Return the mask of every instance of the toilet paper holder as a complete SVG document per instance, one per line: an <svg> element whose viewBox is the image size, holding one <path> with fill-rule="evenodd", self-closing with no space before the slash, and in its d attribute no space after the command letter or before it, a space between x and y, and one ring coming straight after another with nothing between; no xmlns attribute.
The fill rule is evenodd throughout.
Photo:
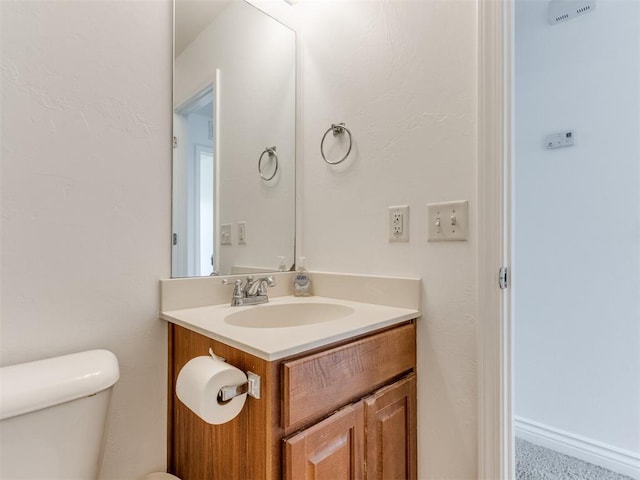
<svg viewBox="0 0 640 480"><path fill-rule="evenodd" d="M218 391L217 398L218 403L223 404L227 403L234 398L240 395L247 394L253 398L260 399L261 381L261 377L250 371L246 371L247 378L247 382L235 385L224 386ZM225 362L227 361L222 357L216 355L210 347L209 353L212 358Z"/></svg>

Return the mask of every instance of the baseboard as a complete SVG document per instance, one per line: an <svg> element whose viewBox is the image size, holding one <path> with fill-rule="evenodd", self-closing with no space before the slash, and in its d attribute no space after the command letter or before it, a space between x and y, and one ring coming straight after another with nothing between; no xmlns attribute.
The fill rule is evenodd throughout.
<svg viewBox="0 0 640 480"><path fill-rule="evenodd" d="M584 437L548 426L531 420L515 416L514 421L514 429L516 437L530 442L608 469L635 479L640 480L640 454L618 448Z"/></svg>

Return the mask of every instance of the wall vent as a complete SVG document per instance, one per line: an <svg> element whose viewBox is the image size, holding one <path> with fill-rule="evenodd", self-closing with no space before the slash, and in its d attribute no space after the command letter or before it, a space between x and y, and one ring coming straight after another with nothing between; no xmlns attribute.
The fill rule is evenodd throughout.
<svg viewBox="0 0 640 480"><path fill-rule="evenodd" d="M567 21L595 10L595 0L552 0L549 4L548 15L549 23L552 25Z"/></svg>

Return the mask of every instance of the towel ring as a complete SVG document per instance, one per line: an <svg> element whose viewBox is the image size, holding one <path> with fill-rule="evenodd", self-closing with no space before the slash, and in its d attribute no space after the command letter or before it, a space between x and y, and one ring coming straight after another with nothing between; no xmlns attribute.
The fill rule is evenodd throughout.
<svg viewBox="0 0 640 480"><path fill-rule="evenodd" d="M321 140L320 149L323 160L327 163L331 165L335 165L339 164L345 160L349 155L351 151L352 147L352 137L350 131L346 127L344 123L340 123L338 124L332 124L330 128L325 132ZM347 151L345 155L340 159L336 161L329 161L326 157L324 151L324 143L327 136L329 132L332 132L334 136L345 132L345 130L348 135L349 141L349 146Z"/></svg>
<svg viewBox="0 0 640 480"><path fill-rule="evenodd" d="M267 147L262 153L259 158L258 165L258 171L260 176L263 180L268 181L272 180L275 176L278 170L278 157L276 153L276 146L271 147ZM262 170L262 161L265 154L275 157L275 168L271 176L265 176Z"/></svg>

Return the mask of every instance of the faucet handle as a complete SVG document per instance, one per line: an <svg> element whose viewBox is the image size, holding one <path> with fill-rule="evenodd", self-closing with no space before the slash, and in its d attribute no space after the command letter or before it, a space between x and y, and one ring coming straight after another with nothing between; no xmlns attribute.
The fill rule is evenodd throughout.
<svg viewBox="0 0 640 480"><path fill-rule="evenodd" d="M275 278L271 275L270 275L260 279L260 283L258 291L259 296L260 295L267 295L267 287L272 287L276 286Z"/></svg>
<svg viewBox="0 0 640 480"><path fill-rule="evenodd" d="M243 295L243 291L241 286L242 284L242 279L237 279L234 281L227 279L223 279L222 282L225 285L233 284L234 286L231 305L232 306L242 305Z"/></svg>
<svg viewBox="0 0 640 480"><path fill-rule="evenodd" d="M242 291L241 284L242 286L242 281L241 279L231 280L227 279L223 279L222 282L225 285L233 284L234 286L233 297L235 298L237 297L242 298Z"/></svg>

